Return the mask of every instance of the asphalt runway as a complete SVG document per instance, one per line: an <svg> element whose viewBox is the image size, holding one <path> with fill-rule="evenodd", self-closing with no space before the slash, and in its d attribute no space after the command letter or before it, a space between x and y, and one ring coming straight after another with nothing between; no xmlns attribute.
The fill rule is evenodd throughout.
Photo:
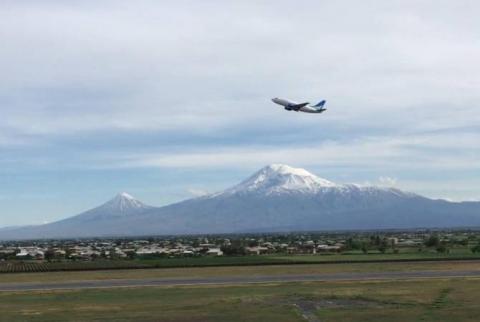
<svg viewBox="0 0 480 322"><path fill-rule="evenodd" d="M304 275L279 275L216 277L188 278L120 279L102 280L85 280L62 282L32 283L0 283L0 292L25 291L63 290L72 289L74 290L83 289L130 287L178 286L187 285L228 285L258 283L306 282L348 281L387 280L419 279L432 278L478 277L480 277L480 270L469 270L467 271L420 271L398 272L356 273L342 273L326 274Z"/></svg>

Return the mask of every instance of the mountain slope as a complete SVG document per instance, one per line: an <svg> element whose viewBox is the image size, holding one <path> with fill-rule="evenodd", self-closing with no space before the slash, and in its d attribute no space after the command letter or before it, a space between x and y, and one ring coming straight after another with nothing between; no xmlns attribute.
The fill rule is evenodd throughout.
<svg viewBox="0 0 480 322"><path fill-rule="evenodd" d="M63 220L56 223L76 221L80 224L90 221L113 220L124 217L129 217L143 213L154 208L144 204L127 193L123 192L115 196L114 198L100 206L75 216Z"/></svg>
<svg viewBox="0 0 480 322"><path fill-rule="evenodd" d="M378 229L395 228L480 226L480 202L464 202L458 203L429 199L416 194L391 188L347 184L342 185L320 178L305 170L278 164L274 164L261 169L250 177L237 185L218 193L185 201L159 208L145 205L126 194L121 194L105 204L82 214L50 224L0 232L0 239L11 238L37 238L72 237L152 235L219 233L261 231L339 230L344 229Z"/></svg>
<svg viewBox="0 0 480 322"><path fill-rule="evenodd" d="M355 185L338 185L315 176L302 169L293 169L287 166L272 165L261 170L251 177L238 185L219 193L178 203L148 212L138 218L136 226L147 222L150 230L160 234L175 233L209 233L232 232L351 229L406 228L425 227L454 227L474 225L480 226L480 203L452 203L441 200L433 200L411 193L392 188L366 187Z"/></svg>
<svg viewBox="0 0 480 322"><path fill-rule="evenodd" d="M78 215L48 224L16 228L4 232L0 231L0 238L7 239L25 239L48 238L90 237L112 235L129 235L128 227L117 227L116 223L123 220L128 220L134 217L147 212L155 208L144 204L126 193L120 193L112 199L98 207L92 209Z"/></svg>

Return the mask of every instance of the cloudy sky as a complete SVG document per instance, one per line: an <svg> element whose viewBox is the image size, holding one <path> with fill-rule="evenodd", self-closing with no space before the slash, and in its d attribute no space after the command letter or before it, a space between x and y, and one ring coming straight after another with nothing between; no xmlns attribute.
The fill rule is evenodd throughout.
<svg viewBox="0 0 480 322"><path fill-rule="evenodd" d="M431 197L458 200L480 200L480 26L478 1L79 1L2 1L0 5L0 226L43 223L72 215L99 204L121 191L127 191L148 204L161 205L231 186L266 164L282 163L305 168L331 181L391 185ZM320 115L286 112L269 101L274 96L314 102L326 98L328 111Z"/></svg>

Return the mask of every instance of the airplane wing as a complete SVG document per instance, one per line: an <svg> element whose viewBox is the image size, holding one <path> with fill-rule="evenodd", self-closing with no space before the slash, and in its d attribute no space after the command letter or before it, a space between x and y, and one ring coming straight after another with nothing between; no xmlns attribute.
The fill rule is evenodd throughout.
<svg viewBox="0 0 480 322"><path fill-rule="evenodd" d="M295 104L290 106L290 108L296 111L297 111L301 108L309 104L309 102L304 102L306 103Z"/></svg>

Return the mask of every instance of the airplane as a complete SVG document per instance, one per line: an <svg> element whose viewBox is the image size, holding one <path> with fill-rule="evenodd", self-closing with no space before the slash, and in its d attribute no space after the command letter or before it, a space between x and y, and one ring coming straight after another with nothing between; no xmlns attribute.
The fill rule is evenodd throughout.
<svg viewBox="0 0 480 322"><path fill-rule="evenodd" d="M273 102L282 106L286 109L284 110L292 111L292 110L297 112L299 111L309 113L321 113L327 110L324 106L326 102L326 100L321 101L315 105L308 105L311 103L307 102L303 103L298 103L290 101L285 99L277 98L273 98L272 100Z"/></svg>

